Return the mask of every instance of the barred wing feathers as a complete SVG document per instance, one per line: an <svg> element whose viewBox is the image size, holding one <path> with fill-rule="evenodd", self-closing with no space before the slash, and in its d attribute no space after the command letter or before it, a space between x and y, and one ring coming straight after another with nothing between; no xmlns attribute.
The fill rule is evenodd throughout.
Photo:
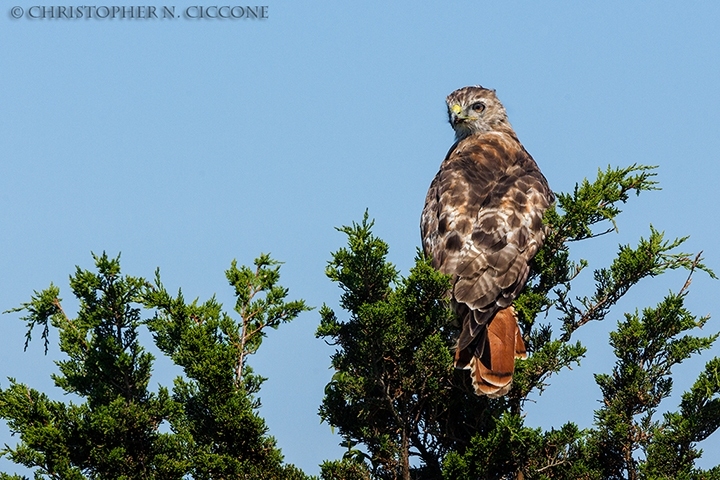
<svg viewBox="0 0 720 480"><path fill-rule="evenodd" d="M456 368L470 368L476 393L494 396L504 395L510 388L516 355L525 357L525 349L511 305L524 286L529 273L529 263L544 241L543 213L554 199L546 180L532 158L522 146L515 135L507 132L488 132L471 135L453 145L430 186L421 218L421 229L424 251L432 257L434 268L453 277L452 301L456 312L462 321L462 330L458 342L455 361Z"/></svg>

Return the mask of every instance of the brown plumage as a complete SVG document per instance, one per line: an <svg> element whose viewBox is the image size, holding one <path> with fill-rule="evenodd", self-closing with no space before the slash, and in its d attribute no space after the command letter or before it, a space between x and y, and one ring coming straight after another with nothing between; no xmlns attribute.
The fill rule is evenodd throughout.
<svg viewBox="0 0 720 480"><path fill-rule="evenodd" d="M433 266L441 272L452 276L452 306L463 323L455 354L455 368L470 369L475 394L495 397L505 395L511 388L515 357L526 358L525 347L512 304L524 286L529 273L529 263L544 241L543 213L554 200L553 194L534 160L519 141L507 118L506 112L493 90L472 86L459 89L447 97L449 120L456 133L456 139L430 186L421 218L421 233L425 252L432 257Z"/></svg>

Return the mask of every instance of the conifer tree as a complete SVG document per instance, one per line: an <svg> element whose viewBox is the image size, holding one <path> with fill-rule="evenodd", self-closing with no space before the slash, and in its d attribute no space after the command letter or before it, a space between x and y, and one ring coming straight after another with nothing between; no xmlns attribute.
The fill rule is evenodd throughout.
<svg viewBox="0 0 720 480"><path fill-rule="evenodd" d="M690 391L684 394L679 410L656 419L656 408L672 391L671 367L712 345L717 336L696 337L687 332L704 325L708 318L697 318L683 307L691 275L699 269L713 275L699 256L676 251L685 239L666 240L652 225L647 239L641 238L636 246L622 245L607 267L594 268L595 292L586 296L570 296L570 288L588 266L585 260L572 261L570 251L571 242L586 241L613 231L620 208L634 194L657 189L652 167L637 165L600 171L594 182L584 181L569 194L557 194L557 204L545 213L549 236L534 261L528 284L515 303L530 358L517 362L513 388L507 396L496 399L474 396L466 373L452 369L452 348L459 328L447 306L448 278L435 272L419 252L408 277L403 278L387 260L388 245L374 235L367 213L361 223L339 229L348 236L348 246L333 253L326 275L341 287L340 305L348 314L342 321L332 309L323 305L318 335L337 348L330 362L336 371L327 389L319 414L352 445L343 461L326 463L322 478L337 478L335 471L363 468L372 479L495 479L516 478L579 479L720 478L720 468L700 472L692 463L700 454L696 445L720 426L720 377L717 373L718 359L711 360ZM612 373L595 375L604 397L593 428L582 430L570 422L545 431L524 426L523 409L529 393L551 388L550 377L579 362L587 350L572 334L590 321L602 321L614 312L613 306L641 280L675 269L688 269L688 282L677 292L669 294L658 306L626 315L609 339L618 359ZM542 324L541 319L554 312L558 319Z"/></svg>
<svg viewBox="0 0 720 480"><path fill-rule="evenodd" d="M33 469L35 478L74 479L220 479L299 480L307 478L299 469L282 463L282 456L258 411L259 403L255 396L263 380L246 364L247 356L257 351L267 331L293 319L308 307L302 300L286 302L287 290L279 285L279 264L266 255L259 256L253 269L232 264L226 275L237 296L238 322L213 298L204 303L185 303L181 292L175 298L168 294L157 275L154 285L139 277L121 276L119 258L95 255L96 272L80 269L70 279L71 289L80 302L77 318L70 318L63 309L58 287L52 285L14 311L24 311L27 324L26 348L35 327L41 328L47 354L51 326L59 331L60 349L68 359L56 361L60 373L52 375L56 386L79 397L82 403L53 401L47 395L10 378L10 387L0 390L0 417L6 420L12 432L19 435L20 443L1 452L14 462ZM160 350L183 368L184 376L176 379L172 391L160 386L156 394L148 389L154 357L139 344L139 329L149 327ZM23 477L0 474L0 478L18 479Z"/></svg>

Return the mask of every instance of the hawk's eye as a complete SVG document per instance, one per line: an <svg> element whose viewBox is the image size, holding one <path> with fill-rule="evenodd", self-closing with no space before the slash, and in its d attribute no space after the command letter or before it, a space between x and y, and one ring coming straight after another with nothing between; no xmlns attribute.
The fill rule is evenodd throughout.
<svg viewBox="0 0 720 480"><path fill-rule="evenodd" d="M485 104L481 103L482 102L479 102L472 104L471 107L472 110L478 113L482 112L485 108Z"/></svg>

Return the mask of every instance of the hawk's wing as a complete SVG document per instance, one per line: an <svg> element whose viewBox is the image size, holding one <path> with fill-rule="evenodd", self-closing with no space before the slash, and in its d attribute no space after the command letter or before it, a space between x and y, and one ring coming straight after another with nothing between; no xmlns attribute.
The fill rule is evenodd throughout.
<svg viewBox="0 0 720 480"><path fill-rule="evenodd" d="M458 347L465 349L498 310L510 305L523 287L529 272L529 262L544 241L543 212L555 200L546 180L533 160L514 135L503 133L487 133L467 137L452 147L430 187L421 219L421 231L425 253L432 257L433 266L440 271L453 276L453 300L468 307L472 312L472 320L464 326Z"/></svg>

